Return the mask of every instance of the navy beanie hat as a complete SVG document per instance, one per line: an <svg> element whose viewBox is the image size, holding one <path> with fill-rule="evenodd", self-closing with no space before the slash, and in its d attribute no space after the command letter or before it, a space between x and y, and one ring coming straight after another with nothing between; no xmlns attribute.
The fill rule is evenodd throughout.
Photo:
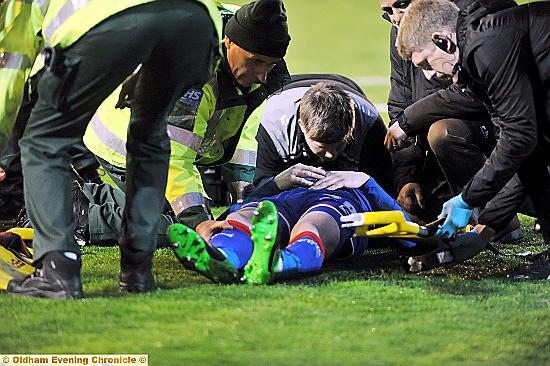
<svg viewBox="0 0 550 366"><path fill-rule="evenodd" d="M271 57L282 58L285 56L290 40L288 29L286 11L282 0L257 0L242 6L237 10L234 16L229 19L225 27L225 34L229 39L240 47L248 51Z"/></svg>

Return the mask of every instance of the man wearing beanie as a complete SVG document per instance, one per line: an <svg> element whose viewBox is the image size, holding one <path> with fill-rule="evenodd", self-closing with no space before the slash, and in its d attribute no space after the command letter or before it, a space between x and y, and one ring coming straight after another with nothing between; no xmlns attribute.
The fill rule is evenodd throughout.
<svg viewBox="0 0 550 366"><path fill-rule="evenodd" d="M242 7L228 21L225 28L225 33L226 37L225 42L226 47L231 43L235 43L245 50L267 56L277 58L283 58L286 52L290 39L288 32L286 13L283 3L279 0L258 0Z"/></svg>
<svg viewBox="0 0 550 366"><path fill-rule="evenodd" d="M217 230L221 224L214 221L207 206L206 195L196 166L208 167L222 164L223 179L235 188L237 198L241 198L244 190L252 188L257 143L255 138L259 123L258 116L249 118L254 110L271 94L281 89L290 78L283 59L290 41L285 8L281 0L257 0L241 7L225 24L223 47L224 55L216 75L203 87L189 89L178 101L168 119L168 130L171 146L170 164L166 194L167 212L159 226L158 234L165 234L167 225L175 219L195 229L205 237L210 237L212 230ZM82 238L96 244L112 242L118 237L121 212L117 207L124 205L125 155L125 138L129 120L129 109L115 109L115 104L128 106L132 100L125 100L126 94L117 91L110 96L97 111L84 138L86 144L122 191L105 185L84 184L83 189L89 203L87 230L89 234ZM227 14L230 9L220 8L222 15ZM83 210L77 210L80 216Z"/></svg>

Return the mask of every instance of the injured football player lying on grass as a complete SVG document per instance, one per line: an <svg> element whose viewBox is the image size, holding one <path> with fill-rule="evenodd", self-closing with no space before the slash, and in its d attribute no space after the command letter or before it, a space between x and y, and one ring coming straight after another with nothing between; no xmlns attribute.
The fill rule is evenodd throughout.
<svg viewBox="0 0 550 366"><path fill-rule="evenodd" d="M191 229L181 224L172 224L168 231L168 237L178 258L186 268L196 271L217 283L243 283L257 285L268 284L279 278L288 278L298 274L319 271L325 263L337 260L345 260L364 253L369 243L369 237L354 236L355 227L340 224L342 218L353 214L378 211L399 211L407 221L407 216L396 202L367 174L359 172L341 172L333 171L309 188L297 188L253 202L246 203L226 217L227 228L205 240ZM433 245L417 245L410 236L405 239L386 238L382 239L396 241L398 246L403 249L411 271L425 270L462 261L475 255L485 247L486 242L475 232L459 234L446 245L435 250ZM416 249L424 250L424 254L409 256Z"/></svg>
<svg viewBox="0 0 550 366"><path fill-rule="evenodd" d="M173 224L168 231L168 236L177 258L187 268L198 272L217 283L227 283L268 284L279 278L289 278L295 275L319 271L326 262L343 261L359 255L363 255L369 244L376 237L387 245L397 246L403 253L404 264L409 272L429 270L437 267L454 265L472 257L484 249L488 243L475 232L461 233L451 240L436 239L431 237L438 224L422 227L409 221L407 214L400 207L375 181L365 173L332 171L308 188L297 188L241 205L230 213L222 226L223 230L208 238L203 239L193 230L181 224ZM1 279L0 289L5 289L10 279L22 277L32 268L32 252L26 249L24 238L28 244L32 239L32 228L14 228L11 233L5 233L1 236L0 275L5 274ZM367 222L374 214L379 220ZM373 227L373 224L388 224L384 227Z"/></svg>

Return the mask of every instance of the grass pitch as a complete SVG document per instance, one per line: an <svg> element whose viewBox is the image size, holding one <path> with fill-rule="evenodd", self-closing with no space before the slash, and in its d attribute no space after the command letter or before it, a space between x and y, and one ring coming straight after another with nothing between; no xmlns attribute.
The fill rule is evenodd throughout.
<svg viewBox="0 0 550 366"><path fill-rule="evenodd" d="M119 254L116 248L85 247L83 258L83 277L86 299L82 301L57 301L21 298L0 294L0 353L148 353L151 365L505 365L550 365L550 288L547 282L510 282L506 274L527 264L519 259L495 256L487 252L452 269L440 269L420 275L404 273L394 251L381 249L370 250L366 256L353 262L331 266L320 274L264 287L214 285L201 276L183 269L169 250L159 250L155 258L154 272L159 289L148 295L124 296L118 293ZM377 1L286 0L292 41L287 59L292 73L320 72L344 74L358 80L372 80L360 83L373 103L386 103L388 85L379 82L389 75L388 54L388 24L381 19ZM540 238L530 234L522 243L505 248L506 252L539 251L543 249ZM533 220L522 218L525 230L529 233Z"/></svg>
<svg viewBox="0 0 550 366"><path fill-rule="evenodd" d="M86 299L81 301L59 301L11 297L1 292L0 305L3 325L0 329L0 352L44 354L105 353L110 354L147 353L151 365L516 365L550 365L550 289L547 282L511 282L505 275L525 265L524 261L511 257L498 257L488 252L451 269L439 269L417 275L407 274L402 268L396 253L390 249L373 249L357 260L331 265L321 273L262 287L239 285L216 285L197 274L183 269L169 249L159 249L155 257L154 273L159 289L148 295L121 295L118 291L119 249L88 246L83 251L83 282ZM542 250L541 240L530 233L523 242L503 248L507 253ZM522 218L525 229L529 230L532 219Z"/></svg>

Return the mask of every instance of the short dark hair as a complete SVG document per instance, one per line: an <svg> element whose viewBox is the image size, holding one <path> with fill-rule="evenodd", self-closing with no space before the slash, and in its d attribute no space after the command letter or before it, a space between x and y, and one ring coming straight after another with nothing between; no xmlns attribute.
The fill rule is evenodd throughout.
<svg viewBox="0 0 550 366"><path fill-rule="evenodd" d="M319 82L308 89L303 96L300 103L300 124L306 134L312 139L321 143L333 143L343 141L347 141L351 139L355 125L355 111L354 104L351 97L341 88L335 84L326 82Z"/></svg>

